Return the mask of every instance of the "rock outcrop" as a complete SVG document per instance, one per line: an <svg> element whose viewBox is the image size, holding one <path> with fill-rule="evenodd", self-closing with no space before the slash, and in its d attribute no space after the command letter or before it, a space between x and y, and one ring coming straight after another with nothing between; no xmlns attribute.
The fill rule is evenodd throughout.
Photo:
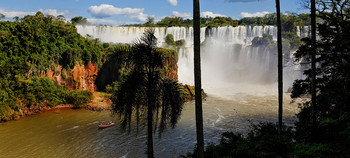
<svg viewBox="0 0 350 158"><path fill-rule="evenodd" d="M39 77L47 77L55 80L56 85L61 85L65 87L69 90L87 90L93 92L97 90L95 83L96 78L98 73L98 68L97 64L91 63L90 63L86 65L80 64L76 64L73 69L67 70L62 68L62 66L56 66L54 70L50 69L48 69L44 71L39 74Z"/></svg>

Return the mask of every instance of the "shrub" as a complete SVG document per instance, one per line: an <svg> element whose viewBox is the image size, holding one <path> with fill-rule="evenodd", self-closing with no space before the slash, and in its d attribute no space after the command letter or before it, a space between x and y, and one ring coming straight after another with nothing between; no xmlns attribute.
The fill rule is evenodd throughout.
<svg viewBox="0 0 350 158"><path fill-rule="evenodd" d="M165 42L169 45L175 45L174 36L172 34L168 34L165 38Z"/></svg>
<svg viewBox="0 0 350 158"><path fill-rule="evenodd" d="M81 108L82 105L87 103L89 101L93 99L93 93L89 91L83 90L79 91L75 90L71 92L66 97L67 103L73 104L75 109Z"/></svg>

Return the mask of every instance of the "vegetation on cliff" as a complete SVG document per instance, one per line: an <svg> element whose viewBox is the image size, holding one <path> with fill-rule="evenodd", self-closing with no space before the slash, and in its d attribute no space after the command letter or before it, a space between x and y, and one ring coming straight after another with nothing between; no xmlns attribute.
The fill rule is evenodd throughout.
<svg viewBox="0 0 350 158"><path fill-rule="evenodd" d="M179 40L175 41L174 38L175 37L171 34L169 34L165 37L164 41L165 39L165 47L169 47L173 49L174 49L184 46L186 42L184 39Z"/></svg>
<svg viewBox="0 0 350 158"><path fill-rule="evenodd" d="M116 86L118 86L126 77L129 73L133 67L133 63L132 52L135 49L134 46L127 44L108 44L108 47L105 43L106 47L105 50L106 54L104 59L104 62L97 76L96 81L97 86L100 91L105 91L110 93L115 90ZM155 48L155 51L162 55L162 62L164 67L161 70L162 77L166 77L167 78L177 80L177 62L178 58L176 50L160 48Z"/></svg>
<svg viewBox="0 0 350 158"><path fill-rule="evenodd" d="M297 50L302 43L301 38L294 32L285 32L283 33L282 34L282 39L283 49L286 53L288 50L288 52ZM267 34L263 34L263 36L261 37L257 37L253 38L252 42L252 46L255 47L263 47L267 48L271 50L276 50L277 48L276 43L273 39L272 35Z"/></svg>
<svg viewBox="0 0 350 158"><path fill-rule="evenodd" d="M95 63L100 65L102 56L102 46L95 40L90 40L83 37L78 33L74 25L66 23L62 17L56 17L49 15L45 16L42 12L38 12L34 15L28 15L14 21L0 21L0 114L1 120L12 119L12 117L19 113L23 113L22 107L39 106L43 105L52 106L64 103L72 103L77 105L91 98L89 92L69 92L62 87L56 86L53 80L45 78L36 78L41 74L49 70L58 73L56 69L59 65L68 70L79 64Z"/></svg>

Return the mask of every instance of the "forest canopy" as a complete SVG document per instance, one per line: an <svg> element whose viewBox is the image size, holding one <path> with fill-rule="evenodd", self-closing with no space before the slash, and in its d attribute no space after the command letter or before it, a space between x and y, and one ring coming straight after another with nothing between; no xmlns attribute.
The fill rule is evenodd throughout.
<svg viewBox="0 0 350 158"><path fill-rule="evenodd" d="M271 13L261 17L245 17L239 20L235 20L230 17L201 17L200 20L201 27L215 27L230 26L234 27L238 26L243 25L255 26L276 25L276 17L277 19L276 13ZM183 27L190 27L194 24L192 19L185 19L181 17L166 17L155 23L154 18L149 17L146 23L142 24L137 24L123 25L126 26L133 26L156 27L176 27L174 26ZM284 30L290 31L297 26L310 26L310 14L302 14L288 13L286 14L281 14L281 19L283 26Z"/></svg>
<svg viewBox="0 0 350 158"><path fill-rule="evenodd" d="M28 15L14 21L0 21L0 114L0 120L7 119L12 117L21 111L21 105L32 106L38 106L44 104L48 106L52 106L63 103L74 102L74 99L82 97L71 97L71 95L79 96L80 92L69 92L63 87L57 87L52 79L44 78L37 78L39 74L50 69L55 72L55 68L59 65L66 69L72 69L77 63L84 64L93 63L101 65L102 51L102 46L95 40L90 40L83 37L76 30L75 25L64 22L63 18L49 15L45 16L42 12L38 12L34 15ZM87 92L81 92L81 96L87 96L84 100L88 100L92 96Z"/></svg>

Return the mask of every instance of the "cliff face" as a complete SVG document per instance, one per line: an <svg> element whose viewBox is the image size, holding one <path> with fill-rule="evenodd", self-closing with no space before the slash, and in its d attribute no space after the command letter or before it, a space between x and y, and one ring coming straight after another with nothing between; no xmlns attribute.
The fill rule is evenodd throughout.
<svg viewBox="0 0 350 158"><path fill-rule="evenodd" d="M69 70L64 69L60 66L55 67L55 70L49 69L40 73L38 77L47 77L55 80L56 85L62 85L68 89L69 90L87 90L93 92L95 92L97 89L95 84L95 80L97 76L98 72L98 68L97 64L91 63L90 63L86 65L79 64L75 65L73 69Z"/></svg>
<svg viewBox="0 0 350 158"><path fill-rule="evenodd" d="M167 78L173 79L176 80L178 79L178 69L177 62L178 60L176 55L171 55L173 56L169 56L165 57L164 62L163 60L164 68L163 75Z"/></svg>

